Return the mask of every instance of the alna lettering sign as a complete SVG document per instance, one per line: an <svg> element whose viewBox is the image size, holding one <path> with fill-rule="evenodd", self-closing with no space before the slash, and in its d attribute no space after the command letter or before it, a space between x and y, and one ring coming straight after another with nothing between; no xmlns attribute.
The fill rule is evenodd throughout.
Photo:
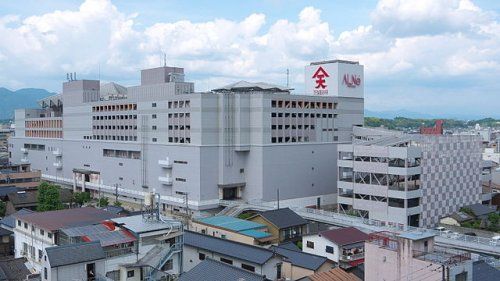
<svg viewBox="0 0 500 281"><path fill-rule="evenodd" d="M315 83L316 83L314 91L314 94L319 95L328 95L328 91L327 86L325 78L327 78L331 76L326 72L324 68L320 66L313 75L311 79L315 79Z"/></svg>
<svg viewBox="0 0 500 281"><path fill-rule="evenodd" d="M350 88L356 88L356 87L361 85L361 80L360 76L356 75L354 75L344 74L343 79L343 84Z"/></svg>

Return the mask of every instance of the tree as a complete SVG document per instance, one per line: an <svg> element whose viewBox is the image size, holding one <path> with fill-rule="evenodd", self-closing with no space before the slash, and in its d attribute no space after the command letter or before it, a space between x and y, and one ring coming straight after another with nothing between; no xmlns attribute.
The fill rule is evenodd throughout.
<svg viewBox="0 0 500 281"><path fill-rule="evenodd" d="M44 182L39 185L38 189L37 204L37 211L41 212L55 210L59 210L64 208L64 207L61 201L60 195L60 191L59 186L47 183L48 182Z"/></svg>
<svg viewBox="0 0 500 281"><path fill-rule="evenodd" d="M113 205L117 207L121 207L122 205L123 204L119 201L115 201Z"/></svg>
<svg viewBox="0 0 500 281"><path fill-rule="evenodd" d="M74 202L81 206L85 203L89 202L91 198L89 192L78 192L74 194L73 197Z"/></svg>
<svg viewBox="0 0 500 281"><path fill-rule="evenodd" d="M109 205L109 199L107 197L103 197L99 199L99 207L105 207Z"/></svg>

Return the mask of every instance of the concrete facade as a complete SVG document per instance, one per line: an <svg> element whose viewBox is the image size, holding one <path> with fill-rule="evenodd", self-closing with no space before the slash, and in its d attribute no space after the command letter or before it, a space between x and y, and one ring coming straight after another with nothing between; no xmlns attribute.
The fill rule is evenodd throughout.
<svg viewBox="0 0 500 281"><path fill-rule="evenodd" d="M186 205L186 196L191 209L207 209L216 206L221 199L232 199L276 201L278 188L281 201L302 205L314 205L320 197L323 205L335 203L336 175L331 172L336 165L337 143L350 141L353 126L362 125L364 101L357 88L358 97L301 95L290 94L289 89L275 88L241 88L203 93L194 93L194 83L184 82L184 72L182 68L161 67L142 71L141 85L127 88L114 83L101 85L98 80L65 81L61 94L40 101L41 109L18 109L15 114L16 134L9 142L10 160L31 163L33 168L41 170L44 179L74 186L75 190L90 190L113 194L117 191L123 200L141 200L146 193L154 189L161 194L162 203L172 208ZM362 67L351 63L346 67Z"/></svg>
<svg viewBox="0 0 500 281"><path fill-rule="evenodd" d="M459 210L462 206L480 202L481 191L481 142L478 136L459 136L407 135L392 131L361 128L354 128L354 143L339 145L338 152L338 178L338 198L339 210L346 212L354 211L365 217L389 223L425 227L433 227L438 223L440 218Z"/></svg>

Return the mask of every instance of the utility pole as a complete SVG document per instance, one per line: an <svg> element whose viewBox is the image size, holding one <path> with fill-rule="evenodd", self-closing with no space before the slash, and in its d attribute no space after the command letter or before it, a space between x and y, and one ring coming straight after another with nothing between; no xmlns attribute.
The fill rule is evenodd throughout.
<svg viewBox="0 0 500 281"><path fill-rule="evenodd" d="M118 183L116 183L115 186L115 202L118 202Z"/></svg>
<svg viewBox="0 0 500 281"><path fill-rule="evenodd" d="M277 209L280 209L280 199L279 188L277 188Z"/></svg>

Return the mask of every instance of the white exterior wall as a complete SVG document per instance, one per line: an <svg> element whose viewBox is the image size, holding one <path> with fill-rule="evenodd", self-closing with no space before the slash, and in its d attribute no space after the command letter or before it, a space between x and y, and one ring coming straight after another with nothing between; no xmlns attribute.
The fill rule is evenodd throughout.
<svg viewBox="0 0 500 281"><path fill-rule="evenodd" d="M318 235L311 235L307 236L302 236L302 251L306 253L312 254L325 257L334 262L339 263L340 257L340 251L338 245ZM329 246L333 247L333 253L326 253L326 246ZM314 249L308 248L307 245L307 241L310 241L314 243Z"/></svg>
<svg viewBox="0 0 500 281"><path fill-rule="evenodd" d="M94 261L63 266L52 268L50 267L50 263L47 261L43 266L47 268L48 278L44 280L43 270L41 271L41 275L42 281L48 280L53 281L58 281L81 280L87 280L87 273L86 268L87 264L95 263L95 269L97 276L105 276L105 260L98 260Z"/></svg>
<svg viewBox="0 0 500 281"><path fill-rule="evenodd" d="M48 238L48 231L44 229L44 235L40 235L40 229L35 226L35 230L32 232L32 225L28 223L28 229L24 229L24 223L25 222L21 221L21 226L19 226L16 219L16 227L14 228L15 250L15 258L26 257L29 265L37 272L41 272L42 269L43 255L45 248L55 246L54 239L54 235L50 238ZM23 253L23 246L25 242L28 246L28 253ZM35 258L32 258L30 247L34 247L35 251ZM43 251L42 252L42 256L39 255L39 250Z"/></svg>
<svg viewBox="0 0 500 281"><path fill-rule="evenodd" d="M262 275L265 275L268 279L275 280L277 275L277 271L276 266L283 261L279 257L274 257L269 260L264 264L260 265L252 263L232 257L230 257L218 254L219 253L210 252L200 249L184 245L183 258L183 266L185 272L190 270L201 262L199 259L199 253L202 253L206 255L206 258L210 258L214 260L220 261L220 257L225 258L233 261L232 267L233 266L240 268L242 263L245 264L250 265L255 267L255 273Z"/></svg>

